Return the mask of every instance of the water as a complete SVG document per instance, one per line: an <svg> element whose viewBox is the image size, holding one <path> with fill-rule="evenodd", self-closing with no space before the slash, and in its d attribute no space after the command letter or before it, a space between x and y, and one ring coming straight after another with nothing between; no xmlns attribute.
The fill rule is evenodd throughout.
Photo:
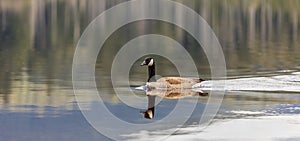
<svg viewBox="0 0 300 141"><path fill-rule="evenodd" d="M8 0L0 0L0 132L0 140L33 140L52 140L111 140L96 131L85 119L78 107L74 96L72 84L72 61L76 44L80 36L89 23L100 13L122 1L87 0L61 1L54 0L50 1L26 0L15 3ZM300 3L296 1L284 1L279 0L265 1L209 1L201 0L199 1L178 1L193 9L206 19L218 37L223 48L226 61L229 86L239 86L231 88L226 93L221 107L213 123L216 127L212 126L208 131L220 133L219 123L224 124L229 120L238 121L256 122L256 118L270 116L284 119L282 125L287 128L293 129L298 127L300 95L298 89L300 66L299 29ZM170 113L179 100L174 99L163 99L156 96L155 116L151 120L143 118L140 112L147 110L148 100L143 91L135 91L133 95L130 88L122 86L117 87L129 101L131 106L123 103L115 93L110 80L111 64L116 53L129 40L144 34L157 34L166 35L176 40L184 46L195 61L201 78L210 79L210 68L205 54L193 38L181 29L173 25L159 21L145 20L129 24L117 30L106 42L98 57L96 67L96 77L97 87L105 104L114 115L129 123L142 124L161 120ZM145 127L144 130L132 131L128 130L128 134L121 135L124 139L154 138L167 133L165 129L174 129L176 121L186 118L184 111L173 120L163 124L159 127ZM187 128L182 134L189 135L196 132L190 131L198 122L208 97L196 96L187 96L182 99L183 103L188 107L196 103L196 110L186 124ZM147 79L147 70L139 66L143 58L133 64L129 76L131 86L136 87L144 84ZM154 56L157 60L157 74L164 76L177 76L178 72L173 64L168 60L162 57ZM289 136L278 136L269 123L263 120L265 126L264 131L270 131L270 140L276 137L286 140L291 139L298 140L299 136L291 131L285 130L284 134ZM93 97L86 96L85 100L88 104L83 109L90 112L94 107L90 102L94 101ZM135 101L132 97L139 97L142 101ZM202 139L211 134L198 135ZM248 130L259 130L253 127ZM246 125L241 129L248 129ZM185 21L187 25L190 21ZM287 115L288 119L283 117Z"/></svg>

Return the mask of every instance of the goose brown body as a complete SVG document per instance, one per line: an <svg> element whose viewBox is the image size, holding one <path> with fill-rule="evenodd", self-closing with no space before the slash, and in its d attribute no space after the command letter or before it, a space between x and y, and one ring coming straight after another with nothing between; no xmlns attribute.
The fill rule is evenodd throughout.
<svg viewBox="0 0 300 141"><path fill-rule="evenodd" d="M196 78L191 78L173 77L164 77L159 79L155 82L147 82L146 86L147 85L150 89L169 89L167 90L174 89L191 89L193 85L197 84L195 83L199 83L204 80Z"/></svg>

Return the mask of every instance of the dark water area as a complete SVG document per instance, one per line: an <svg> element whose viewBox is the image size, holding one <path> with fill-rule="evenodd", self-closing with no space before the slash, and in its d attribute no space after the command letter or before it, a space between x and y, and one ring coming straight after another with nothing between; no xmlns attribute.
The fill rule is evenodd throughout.
<svg viewBox="0 0 300 141"><path fill-rule="evenodd" d="M85 119L76 103L72 83L72 65L74 52L81 35L90 22L105 10L125 1L119 0L73 0L69 1L49 0L42 1L38 0L0 0L0 140L10 141L29 140L33 141L44 140L76 140L112 140L97 132ZM294 78L295 73L299 76L300 66L300 0L268 0L264 1L256 0L249 1L233 0L216 0L212 1L200 0L192 0L188 1L176 0L192 9L201 15L213 29L221 44L225 57L228 79L280 76L286 75L280 81L291 79L299 82L298 77ZM175 25L157 20L143 20L128 24L115 31L107 40L99 54L95 68L95 74L98 90L102 92L100 96L110 111L117 117L129 123L143 124L153 122L164 118L173 110L178 100L170 99L162 99L156 107L154 120L145 119L139 112L148 108L141 101L132 101L138 108L132 108L121 101L116 94L111 84L111 65L116 54L128 41L139 36L147 34L158 34L167 36L179 42L190 53L196 64L201 78L210 79L211 75L209 63L201 47L191 35ZM236 111L247 111L260 112L256 116L269 115L299 114L300 92L284 92L280 91L270 92L236 92L226 92L221 108L216 118L216 120L246 117L250 116ZM138 66L144 58L140 59L132 65L129 77L131 86L143 85L147 79L147 70ZM179 76L178 72L173 64L165 58L159 56L155 56L157 60L157 74L164 76ZM208 97L189 97L182 99L186 105L194 104L192 99L197 99L197 109L186 124L191 125L197 124ZM132 97L130 88L121 88L128 100ZM134 91L135 95L147 100L146 92ZM181 15L180 20L185 24L191 24L193 21L187 21ZM88 103L94 101L93 97L88 97L84 100ZM83 110L90 111L95 107L88 105ZM186 117L178 115L178 120ZM155 130L155 128L145 128L145 130Z"/></svg>

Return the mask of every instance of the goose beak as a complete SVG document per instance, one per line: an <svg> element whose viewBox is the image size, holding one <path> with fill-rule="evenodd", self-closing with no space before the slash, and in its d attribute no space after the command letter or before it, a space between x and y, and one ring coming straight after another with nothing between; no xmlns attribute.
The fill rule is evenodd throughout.
<svg viewBox="0 0 300 141"><path fill-rule="evenodd" d="M140 110L140 114L144 116L145 114L145 112L141 111Z"/></svg>
<svg viewBox="0 0 300 141"><path fill-rule="evenodd" d="M147 118L146 112L140 111L140 114L145 118Z"/></svg>
<svg viewBox="0 0 300 141"><path fill-rule="evenodd" d="M147 65L145 61L143 61L140 65L140 66L144 66Z"/></svg>

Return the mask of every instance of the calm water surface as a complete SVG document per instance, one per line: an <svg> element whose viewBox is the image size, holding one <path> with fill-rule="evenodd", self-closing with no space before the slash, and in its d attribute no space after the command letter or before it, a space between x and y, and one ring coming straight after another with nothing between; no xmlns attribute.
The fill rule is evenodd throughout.
<svg viewBox="0 0 300 141"><path fill-rule="evenodd" d="M33 141L72 140L111 140L94 130L85 119L78 107L74 96L72 84L72 61L76 44L82 33L89 23L98 15L105 10L121 2L117 0L108 1L102 0L85 0L61 1L55 0L49 1L27 0L15 2L8 0L0 0L0 135L0 140L11 141L29 140ZM226 58L228 78L233 79L261 77L286 76L279 81L289 80L299 82L300 62L300 10L300 2L288 0L261 1L257 0L249 1L226 1L220 0L214 1L178 1L193 9L206 19L213 29L220 41ZM96 80L98 89L105 104L111 112L119 118L130 123L135 123L139 124L152 122L164 118L176 106L177 100L163 99L155 108L155 117L151 120L143 118L139 111L147 110L147 104L137 101L130 103L140 108L131 108L120 101L112 87L110 78L111 64L115 55L122 46L130 40L143 34L159 34L168 36L176 40L186 48L196 62L200 77L210 80L210 68L205 54L201 48L191 36L183 30L171 24L153 20L146 20L131 23L115 31L106 42L98 57L96 68ZM279 91L269 92L261 92L255 91L247 92L233 91L226 93L220 110L216 118L217 122L223 119L231 119L269 115L300 114L300 91L290 92ZM142 58L132 66L129 78L132 87L143 85L147 79L147 69L139 66ZM155 55L157 61L157 74L164 76L177 76L178 72L173 64L164 58ZM191 99L198 99L196 110L186 124L191 125L197 124L208 97L188 97L183 100L187 105L194 104ZM130 88L120 86L126 97L131 98ZM135 95L147 99L144 92L134 91ZM87 105L84 110L91 111L94 105ZM157 127L145 127L145 130L157 130ZM86 102L93 102L93 97L86 97ZM178 120L186 117L178 115ZM183 23L191 24L182 18ZM171 122L161 126L173 124Z"/></svg>

